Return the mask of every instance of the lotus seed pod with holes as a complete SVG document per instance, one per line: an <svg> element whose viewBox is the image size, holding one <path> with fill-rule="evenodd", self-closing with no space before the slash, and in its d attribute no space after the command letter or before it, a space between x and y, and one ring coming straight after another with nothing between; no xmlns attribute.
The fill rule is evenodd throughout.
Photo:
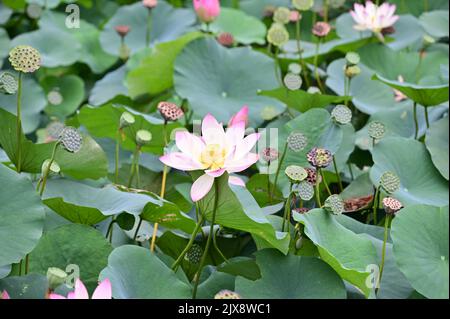
<svg viewBox="0 0 450 319"><path fill-rule="evenodd" d="M55 267L52 267L48 268L46 276L48 281L50 291L51 290L53 290L64 283L65 283L67 276L68 276L66 272L59 268Z"/></svg>
<svg viewBox="0 0 450 319"><path fill-rule="evenodd" d="M284 25L277 23L273 23L268 32L267 37L268 42L275 46L280 47L287 43L289 40L289 34Z"/></svg>
<svg viewBox="0 0 450 319"><path fill-rule="evenodd" d="M300 75L302 71L302 68L300 64L296 63L290 63L288 67L288 71L291 73L295 74Z"/></svg>
<svg viewBox="0 0 450 319"><path fill-rule="evenodd" d="M302 84L302 79L299 75L292 73L287 73L283 81L285 85L289 90L294 91L300 89Z"/></svg>
<svg viewBox="0 0 450 319"><path fill-rule="evenodd" d="M307 174L308 172L308 176L305 181L314 186L317 182L317 178L319 179L319 183L323 182L322 181L322 179L320 175L318 175L316 170L312 168L306 168Z"/></svg>
<svg viewBox="0 0 450 319"><path fill-rule="evenodd" d="M380 179L380 185L387 193L391 194L396 192L400 187L400 179L395 173L388 171L383 173Z"/></svg>
<svg viewBox="0 0 450 319"><path fill-rule="evenodd" d="M63 129L64 131L65 125L62 123L57 121L53 121L55 122L52 122L46 127L47 135L53 140L59 139L61 136Z"/></svg>
<svg viewBox="0 0 450 319"><path fill-rule="evenodd" d="M68 151L74 153L78 152L81 149L82 145L82 137L78 130L75 128L71 127L67 127L63 129L61 134L60 141L63 147Z"/></svg>
<svg viewBox="0 0 450 319"><path fill-rule="evenodd" d="M34 19L38 19L41 17L43 10L43 8L39 5L35 3L30 3L27 7L26 12L29 18Z"/></svg>
<svg viewBox="0 0 450 319"><path fill-rule="evenodd" d="M292 0L292 6L298 10L303 11L309 10L313 7L314 3L314 0Z"/></svg>
<svg viewBox="0 0 450 319"><path fill-rule="evenodd" d="M160 102L157 107L162 117L167 121L176 121L182 117L183 117L184 113L184 111L179 107L176 104L168 102Z"/></svg>
<svg viewBox="0 0 450 319"><path fill-rule="evenodd" d="M54 160L52 163L50 167L49 166L51 161L52 160L48 159L44 161L41 170L42 174L46 174L45 173L49 168L49 172L53 174L59 174L60 172L60 167Z"/></svg>
<svg viewBox="0 0 450 319"><path fill-rule="evenodd" d="M314 86L312 86L308 88L307 93L312 94L321 94L321 92L319 88Z"/></svg>
<svg viewBox="0 0 450 319"><path fill-rule="evenodd" d="M266 121L269 121L276 117L278 114L277 109L272 106L267 106L263 108L260 113L261 118Z"/></svg>
<svg viewBox="0 0 450 319"><path fill-rule="evenodd" d="M272 148L266 148L262 150L261 154L261 158L266 162L271 162L277 160L279 156L279 152L276 149Z"/></svg>
<svg viewBox="0 0 450 319"><path fill-rule="evenodd" d="M292 183L298 183L304 180L305 180L308 175L306 171L303 167L295 165L291 165L287 167L286 166L285 173L286 175Z"/></svg>
<svg viewBox="0 0 450 319"><path fill-rule="evenodd" d="M347 106L343 105L338 105L332 110L331 115L334 121L338 123L343 125L348 124L351 122L352 118L352 111Z"/></svg>
<svg viewBox="0 0 450 319"><path fill-rule="evenodd" d="M348 52L345 57L348 65L357 65L360 61L360 57L358 53L354 52Z"/></svg>
<svg viewBox="0 0 450 319"><path fill-rule="evenodd" d="M302 200L307 201L311 200L314 196L314 186L305 180L298 184L297 189L299 196Z"/></svg>
<svg viewBox="0 0 450 319"><path fill-rule="evenodd" d="M345 67L345 74L348 78L352 78L360 74L361 72L361 71L360 67L356 65L351 65L353 66L349 66Z"/></svg>
<svg viewBox="0 0 450 319"><path fill-rule="evenodd" d="M238 293L228 290L221 290L220 292L215 295L214 299L241 299L241 297Z"/></svg>
<svg viewBox="0 0 450 319"><path fill-rule="evenodd" d="M386 213L392 215L396 214L399 210L403 208L403 207L402 203L398 200L394 198L390 197L385 197L382 202L383 202L383 206Z"/></svg>
<svg viewBox="0 0 450 319"><path fill-rule="evenodd" d="M344 201L342 199L339 195L331 195L325 200L324 204L324 208L328 211L335 215L339 215L343 213L345 209L344 205Z"/></svg>
<svg viewBox="0 0 450 319"><path fill-rule="evenodd" d="M301 235L297 240L295 244L296 249L298 250L302 248L303 244L303 238Z"/></svg>
<svg viewBox="0 0 450 319"><path fill-rule="evenodd" d="M284 7L278 7L274 13L273 18L273 19L276 23L285 24L289 23L290 21L290 11L288 8Z"/></svg>
<svg viewBox="0 0 450 319"><path fill-rule="evenodd" d="M333 156L330 151L320 148L313 148L312 150L307 153L307 159L309 163L313 166L317 168L324 168L328 166L329 166L333 159Z"/></svg>
<svg viewBox="0 0 450 319"><path fill-rule="evenodd" d="M194 244L185 256L185 259L189 261L189 262L193 264L199 264L203 253L203 250L201 246L197 244Z"/></svg>
<svg viewBox="0 0 450 319"><path fill-rule="evenodd" d="M56 89L51 91L47 94L47 99L49 103L50 104L56 106L62 104L64 100L62 95L59 90Z"/></svg>
<svg viewBox="0 0 450 319"><path fill-rule="evenodd" d="M307 145L308 141L305 135L299 132L293 132L288 136L287 140L287 144L290 150L294 152L299 152L303 150Z"/></svg>
<svg viewBox="0 0 450 319"><path fill-rule="evenodd" d="M150 132L146 130L139 130L136 134L136 142L139 146L143 146L151 142L152 136Z"/></svg>
<svg viewBox="0 0 450 319"><path fill-rule="evenodd" d="M306 207L301 207L303 208L295 208L294 211L300 214L304 214L308 212L309 210L310 212L310 209Z"/></svg>
<svg viewBox="0 0 450 319"><path fill-rule="evenodd" d="M130 126L134 124L135 122L135 118L131 113L127 112L123 112L120 118L119 128L122 129Z"/></svg>
<svg viewBox="0 0 450 319"><path fill-rule="evenodd" d="M7 72L3 72L1 73L0 74L0 93L8 94L11 95L16 93L18 89L18 82L14 75L11 73Z"/></svg>
<svg viewBox="0 0 450 319"><path fill-rule="evenodd" d="M12 49L9 54L9 60L12 66L16 71L26 73L31 73L36 71L40 68L41 64L41 57L39 51L30 46L21 45Z"/></svg>
<svg viewBox="0 0 450 319"><path fill-rule="evenodd" d="M380 139L384 136L385 132L385 126L383 123L376 121L374 121L369 124L368 131L369 136L374 139Z"/></svg>

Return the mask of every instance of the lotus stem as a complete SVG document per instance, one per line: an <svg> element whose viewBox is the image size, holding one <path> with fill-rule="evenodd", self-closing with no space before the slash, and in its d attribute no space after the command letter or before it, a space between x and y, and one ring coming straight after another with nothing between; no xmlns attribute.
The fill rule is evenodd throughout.
<svg viewBox="0 0 450 319"><path fill-rule="evenodd" d="M136 173L139 174L138 170L139 162L139 155L140 147L138 146L136 146L133 156L132 162L130 175L128 183L128 188L131 188L132 184L133 181ZM139 184L139 175L137 183ZM139 188L139 185L137 185L137 188Z"/></svg>
<svg viewBox="0 0 450 319"><path fill-rule="evenodd" d="M338 172L338 168L336 162L335 156L333 156L333 164L335 172L335 173L337 177L339 189L340 192L344 191L343 190L343 186L339 171Z"/></svg>
<svg viewBox="0 0 450 319"><path fill-rule="evenodd" d="M323 93L325 91L322 83L320 77L318 69L318 64L319 52L321 40L319 38L316 43L316 47L314 59L314 72L315 78L320 89Z"/></svg>
<svg viewBox="0 0 450 319"><path fill-rule="evenodd" d="M382 276L384 268L386 251L386 247L388 235L388 229L391 218L391 214L387 214L385 218L384 232L384 236L382 250L382 254L381 263L379 269L378 283L377 287L381 282Z"/></svg>
<svg viewBox="0 0 450 319"><path fill-rule="evenodd" d="M113 217L107 229L107 231L105 237L110 240L109 241L111 244L112 240L113 232L113 226L115 222L116 224L116 221L114 217Z"/></svg>
<svg viewBox="0 0 450 319"><path fill-rule="evenodd" d="M26 276L29 272L29 260L30 258L28 253L25 258L25 274Z"/></svg>
<svg viewBox="0 0 450 319"><path fill-rule="evenodd" d="M308 88L310 87L310 82L308 76L306 64L303 59L302 55L301 42L301 27L300 20L299 18L296 22L296 35L297 49L299 54L299 58L300 64L302 68L302 72L304 76L305 81Z"/></svg>
<svg viewBox="0 0 450 319"><path fill-rule="evenodd" d="M286 142L282 155L279 161L275 177L274 183L271 190L269 196L269 200L271 204L273 199L273 198L277 184L278 179L282 164L285 158L287 151L288 144Z"/></svg>
<svg viewBox="0 0 450 319"><path fill-rule="evenodd" d="M150 45L151 26L151 9L148 9L147 21L146 34L146 47L148 48Z"/></svg>
<svg viewBox="0 0 450 319"><path fill-rule="evenodd" d="M54 146L49 164L45 167L44 175L43 175L40 193L41 198L45 190L49 174L51 170L51 167L55 159L57 150L59 143L59 141L57 141Z"/></svg>
<svg viewBox="0 0 450 319"><path fill-rule="evenodd" d="M214 205L211 223L210 227L210 231L206 244L205 249L202 256L198 270L195 276L195 279L193 291L193 299L196 299L197 291L200 280L201 275L203 266L204 266L211 242L213 235L214 237L213 231L214 233L214 225L217 211L219 199L219 185L216 178L214 182L215 186L215 196Z"/></svg>
<svg viewBox="0 0 450 319"><path fill-rule="evenodd" d="M279 47L276 47L274 55L275 65L275 74L278 80L280 87L283 87L282 74L282 72L279 64L279 60L278 56L280 51Z"/></svg>
<svg viewBox="0 0 450 319"><path fill-rule="evenodd" d="M291 208L291 198L293 193L292 190L292 182L290 185L290 192L287 199L286 200L284 208L283 222L282 225L282 232L286 231L285 230L285 224L289 217L289 212Z"/></svg>
<svg viewBox="0 0 450 319"><path fill-rule="evenodd" d="M144 220L140 217L137 227L133 236L133 240L136 241L138 233L143 221Z"/></svg>
<svg viewBox="0 0 450 319"><path fill-rule="evenodd" d="M379 205L380 187L379 185L376 189L375 194L373 200L372 210L373 220L374 225L378 224L377 223L377 210Z"/></svg>
<svg viewBox="0 0 450 319"><path fill-rule="evenodd" d="M218 246L217 241L217 233L219 232L219 228L218 230L214 232L213 239L213 246L215 249L219 254L222 259L227 263L228 263L228 259L222 252Z"/></svg>
<svg viewBox="0 0 450 319"><path fill-rule="evenodd" d="M413 107L413 114L415 126L415 133L414 137L417 141L418 137L418 134L419 128L417 114L417 104L418 103L414 102Z"/></svg>
<svg viewBox="0 0 450 319"><path fill-rule="evenodd" d="M20 173L22 168L22 141L21 137L22 133L21 114L21 109L22 87L22 72L19 72L18 79L17 103L17 117L16 122L17 144L17 162L16 164L17 172Z"/></svg>
<svg viewBox="0 0 450 319"><path fill-rule="evenodd" d="M117 132L116 140L115 157L115 183L118 184L119 178L119 161L120 143L120 129L118 129Z"/></svg>
<svg viewBox="0 0 450 319"><path fill-rule="evenodd" d="M330 197L332 194L325 177L325 175L322 169L319 169L320 174L322 177L323 182L327 192Z"/></svg>
<svg viewBox="0 0 450 319"><path fill-rule="evenodd" d="M316 179L315 190L315 194L316 204L318 208L321 208L322 206L320 196L320 184L318 176Z"/></svg>
<svg viewBox="0 0 450 319"><path fill-rule="evenodd" d="M430 127L429 117L428 108L426 107L424 107L425 111L425 117L427 129L431 128Z"/></svg>
<svg viewBox="0 0 450 319"><path fill-rule="evenodd" d="M324 22L328 22L329 10L329 2L328 0L324 0L324 6L323 10L324 8L323 14L324 12Z"/></svg>

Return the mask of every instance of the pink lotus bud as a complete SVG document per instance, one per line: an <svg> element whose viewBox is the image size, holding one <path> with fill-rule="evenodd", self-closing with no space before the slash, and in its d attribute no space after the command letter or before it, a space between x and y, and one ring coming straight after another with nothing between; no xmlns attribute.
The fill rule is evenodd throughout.
<svg viewBox="0 0 450 319"><path fill-rule="evenodd" d="M249 110L248 106L244 106L241 110L232 117L228 125L228 127L233 127L231 126L235 125L240 122L245 122L245 127L248 123L248 118Z"/></svg>
<svg viewBox="0 0 450 319"><path fill-rule="evenodd" d="M144 6L150 9L152 9L156 7L158 3L158 1L156 0L143 0L142 3Z"/></svg>
<svg viewBox="0 0 450 319"><path fill-rule="evenodd" d="M193 0L193 5L197 15L200 20L205 23L209 23L213 21L219 16L220 12L220 4L219 0Z"/></svg>

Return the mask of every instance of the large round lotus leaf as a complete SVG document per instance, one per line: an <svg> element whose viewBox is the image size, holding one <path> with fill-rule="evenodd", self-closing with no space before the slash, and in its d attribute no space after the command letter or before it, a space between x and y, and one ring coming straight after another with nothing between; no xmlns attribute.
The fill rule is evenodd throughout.
<svg viewBox="0 0 450 319"><path fill-rule="evenodd" d="M45 108L47 101L44 91L35 80L24 74L22 85L22 102L21 106L22 118L22 128L25 134L28 134L32 132L38 127L40 120L39 113ZM11 113L16 114L17 102L17 95L8 95L0 94L0 107L5 109Z"/></svg>
<svg viewBox="0 0 450 319"><path fill-rule="evenodd" d="M146 29L148 18L148 10L143 6L141 1L134 4L120 7L112 18L108 21L100 35L100 41L104 50L111 55L118 56L120 47L120 37L116 32L114 28L118 25L127 25L131 28L129 33L126 37L125 42L133 54L146 47ZM183 34L193 30L192 27L196 20L193 10L183 9L175 9L170 5L165 2L160 2L156 8L152 10L151 21L151 32L150 37L151 45L161 42L165 42L173 40Z"/></svg>
<svg viewBox="0 0 450 319"><path fill-rule="evenodd" d="M187 284L179 279L175 273L171 270L154 254L148 249L141 247L125 245L115 249L108 258L108 265L100 274L100 280L107 278L111 281L112 287L113 298L118 299L186 299L192 297L191 287Z"/></svg>
<svg viewBox="0 0 450 319"><path fill-rule="evenodd" d="M68 34L68 36L72 36L80 43L79 61L86 63L91 68L94 73L102 73L112 66L117 59L117 57L110 55L103 51L103 49L100 44L100 32L95 25L89 23L83 20L80 20L80 28L67 29L65 24L66 22L67 15L48 10L44 12L39 21L40 28L58 28Z"/></svg>
<svg viewBox="0 0 450 319"><path fill-rule="evenodd" d="M387 41L386 46L396 50L403 49L421 42L424 34L422 27L418 19L411 15L407 14L408 15L401 15L399 20L394 25L395 31L396 32L387 36L393 41ZM336 30L338 37L346 39L355 39L368 38L372 36L371 31L358 31L353 28L355 22L349 13L345 13L338 17L336 21Z"/></svg>
<svg viewBox="0 0 450 319"><path fill-rule="evenodd" d="M13 10L8 7L7 7L2 3L0 3L0 24L2 25L6 23L8 21L11 16L13 12Z"/></svg>
<svg viewBox="0 0 450 319"><path fill-rule="evenodd" d="M44 234L39 243L30 255L30 272L46 274L49 267L57 267L64 270L70 265L79 267L80 274L80 278L86 286L91 292L97 285L98 276L100 272L107 264L107 259L112 250L111 246L101 233L93 228L88 226L75 224L70 224L59 227Z"/></svg>
<svg viewBox="0 0 450 319"><path fill-rule="evenodd" d="M2 1L4 5L15 10L25 9L24 8L26 3L25 0L4 0Z"/></svg>
<svg viewBox="0 0 450 319"><path fill-rule="evenodd" d="M11 299L45 299L48 291L48 281L46 275L36 274L30 274L25 276L15 277L10 277L0 280L0 292L7 291Z"/></svg>
<svg viewBox="0 0 450 319"><path fill-rule="evenodd" d="M370 267L378 264L376 251L371 241L363 235L357 234L341 225L334 216L322 209L314 209L305 214L294 213L293 218L297 221L305 225L305 233L314 243L318 247L321 258L326 262L344 279L357 287L367 296L369 296L373 288L366 284L366 281L371 272Z"/></svg>
<svg viewBox="0 0 450 319"><path fill-rule="evenodd" d="M428 298L438 298L449 299L449 206L440 208L424 205L416 205L401 210L393 220L391 234L393 242L393 250L397 264L400 269L415 289L421 294Z"/></svg>
<svg viewBox="0 0 450 319"><path fill-rule="evenodd" d="M125 65L115 70L108 73L100 80L96 82L90 94L89 99L89 103L95 106L98 106L108 102L109 101L120 95L127 96L128 94L128 90L124 83L125 81L127 70Z"/></svg>
<svg viewBox="0 0 450 319"><path fill-rule="evenodd" d="M449 127L448 116L438 121L433 124L430 129L427 133L426 140L426 144L427 148L431 155L431 158L435 166L444 177L448 180L449 178Z"/></svg>
<svg viewBox="0 0 450 319"><path fill-rule="evenodd" d="M277 7L281 6L288 7L290 6L291 2L290 0L241 0L239 4L239 8L246 13L254 16L258 18L263 18L265 15L267 7Z"/></svg>
<svg viewBox="0 0 450 319"><path fill-rule="evenodd" d="M106 155L98 144L88 135L83 134L83 145L79 152L75 153L70 153L59 147L56 154L56 161L59 165L62 173L78 179L96 179L106 176L108 165ZM35 144L22 135L21 139L22 147L22 171L30 173L41 173L42 164L46 160L51 158L54 143L40 144ZM0 143L13 163L17 162L17 146L16 123L16 117L7 111L0 109Z"/></svg>
<svg viewBox="0 0 450 319"><path fill-rule="evenodd" d="M248 232L264 240L271 247L275 248L286 254L289 248L289 234L277 231L266 217L254 198L246 188L240 186L228 185L228 174L224 174L220 179L216 181L219 185L218 211L215 222L225 227ZM200 210L204 213L207 219L211 221L213 211L215 191L211 190L199 203ZM201 174L194 172L193 176L196 180Z"/></svg>
<svg viewBox="0 0 450 319"><path fill-rule="evenodd" d="M371 116L364 127L357 132L357 138L356 143L358 147L364 150L372 150L373 142L368 133L368 129L369 123L376 121L383 123L387 129L383 138L390 137L394 137L399 136L409 138L414 138L415 134L415 128L413 110L413 106L411 101L398 103L391 109L378 112L372 115ZM419 105L417 108L417 115L419 128L418 133L419 138L423 136L427 131L424 107ZM429 119L431 123L441 118L443 114L448 111L448 106L444 105L428 109Z"/></svg>
<svg viewBox="0 0 450 319"><path fill-rule="evenodd" d="M395 0L391 0L389 3L396 4L397 8L396 12L400 14L406 13L410 13L416 16L420 16L423 12L437 10L449 10L449 2L446 0L421 1L415 1Z"/></svg>
<svg viewBox="0 0 450 319"><path fill-rule="evenodd" d="M250 44L254 43L264 45L266 41L265 39L267 30L266 26L257 18L250 16L239 10L226 8L222 8L220 15L209 27L211 32L218 34L225 32L232 34L236 42L243 44Z"/></svg>
<svg viewBox="0 0 450 319"><path fill-rule="evenodd" d="M10 46L10 40L8 35L4 29L2 28L0 28L0 68L1 68L3 63L3 59L7 56L8 56L9 51L8 49ZM0 5L0 12L2 12L3 8L1 8L1 3Z"/></svg>
<svg viewBox="0 0 450 319"><path fill-rule="evenodd" d="M398 175L401 182L401 186L399 190L392 195L400 200L405 206L417 204L427 204L439 206L447 205L449 200L448 189L448 182L441 175L434 166L424 144L417 141L400 137L392 137L381 140L372 151L374 165L371 169L370 174L371 179L374 185L378 185L381 175L387 171L391 171Z"/></svg>
<svg viewBox="0 0 450 319"><path fill-rule="evenodd" d="M83 101L84 99L84 82L77 75L67 75L69 76L57 77L48 77L43 80L41 84L45 91L48 103L45 111L50 116L54 116L63 119L67 116L75 112Z"/></svg>
<svg viewBox="0 0 450 319"><path fill-rule="evenodd" d="M12 40L11 44L11 48L20 45L29 45L35 48L40 52L42 60L42 66L47 67L69 66L76 62L80 58L81 46L75 37L57 26L51 26L27 33L23 33Z"/></svg>
<svg viewBox="0 0 450 319"><path fill-rule="evenodd" d="M4 266L0 266L0 279L7 277L10 273L11 271L11 267L12 269L11 265L6 265Z"/></svg>
<svg viewBox="0 0 450 319"><path fill-rule="evenodd" d="M279 86L275 71L274 61L262 53L258 53L247 47L228 49L218 44L216 40L210 38L196 40L188 44L176 59L174 80L177 93L188 100L196 115L203 117L214 108L214 115L220 121L227 123L233 114L247 104L250 109L250 125L257 125L262 123L268 112L271 118L281 113L284 109L284 104L274 99L258 95L258 91L274 89Z"/></svg>
<svg viewBox="0 0 450 319"><path fill-rule="evenodd" d="M172 87L173 83L174 63L177 56L187 43L201 36L201 33L193 32L185 35L173 41L159 44L156 45L153 51L143 57L138 65L132 68L128 74L126 80L126 82L130 96L134 98L144 94L156 95Z"/></svg>
<svg viewBox="0 0 450 319"><path fill-rule="evenodd" d="M361 73L351 80L350 90L350 94L353 104L361 111L367 114L373 114L380 111L390 109L395 105L393 90L382 83L372 80L372 76L374 72L364 65L360 63ZM345 59L338 59L329 64L327 71L328 77L325 84L332 90L341 96L345 94L344 84L345 82L344 68L345 64Z"/></svg>
<svg viewBox="0 0 450 319"><path fill-rule="evenodd" d="M436 38L440 38L449 37L449 11L439 10L435 10L437 11L425 12L420 16L420 20L421 24L427 33L432 36Z"/></svg>
<svg viewBox="0 0 450 319"><path fill-rule="evenodd" d="M4 186L0 194L0 240L1 244L0 255L0 265L5 265L18 262L35 247L42 234L44 223L44 207L39 198L30 181L25 177L19 175L5 166L0 165L0 184Z"/></svg>
<svg viewBox="0 0 450 319"><path fill-rule="evenodd" d="M278 252L266 249L256 253L256 261L261 271L261 279L254 281L246 279L242 277L237 277L235 282L236 292L246 299L346 299L346 294L345 287L342 280L332 268L324 262L316 258L312 257L290 255L284 256Z"/></svg>

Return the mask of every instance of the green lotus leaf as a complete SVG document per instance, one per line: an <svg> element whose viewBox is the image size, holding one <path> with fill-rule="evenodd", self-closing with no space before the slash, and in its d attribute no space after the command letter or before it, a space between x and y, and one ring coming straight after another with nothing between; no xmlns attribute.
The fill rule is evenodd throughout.
<svg viewBox="0 0 450 319"><path fill-rule="evenodd" d="M100 273L100 279L108 278L111 281L112 287L113 298L118 299L148 299L185 299L190 298L192 294L190 285L180 280L175 273L162 262L156 255L151 253L148 249L141 247L125 245L115 249L108 258L108 266Z"/></svg>
<svg viewBox="0 0 450 319"><path fill-rule="evenodd" d="M420 22L423 27L428 34L436 38L440 38L449 37L449 11L439 10L434 11L424 12L420 17Z"/></svg>
<svg viewBox="0 0 450 319"><path fill-rule="evenodd" d="M8 56L9 51L8 49L10 46L10 40L8 35L4 28L0 28L0 68L2 67L3 63L3 59ZM2 15L3 13L4 8L1 7L2 5L0 4L0 11Z"/></svg>
<svg viewBox="0 0 450 319"><path fill-rule="evenodd" d="M331 267L324 262L314 257L298 256L291 255L285 256L273 250L263 250L256 253L256 261L261 271L261 279L254 281L240 277L236 277L236 292L240 294L243 298L260 299L346 299L345 287L341 279Z"/></svg>
<svg viewBox="0 0 450 319"><path fill-rule="evenodd" d="M425 1L412 1L396 0L392 0L389 2L397 5L397 12L401 14L406 13L410 13L418 17L424 12L428 11L441 10L449 10L449 5L448 1L443 0Z"/></svg>
<svg viewBox="0 0 450 319"><path fill-rule="evenodd" d="M129 48L133 54L146 47L146 27L148 24L148 10L143 6L141 1L133 4L120 7L104 27L100 35L100 41L105 52L115 56L119 56L120 41L120 37L116 32L114 28L118 25L126 25L130 27L130 31L125 39L125 43ZM167 3L161 1L156 8L152 10L150 28L150 44L153 45L157 43L171 41L176 39L181 35L193 30L193 25L196 19L193 11L186 9L176 9Z"/></svg>
<svg viewBox="0 0 450 319"><path fill-rule="evenodd" d="M0 269L0 279L7 277L10 273L11 271L12 265L4 265L6 266L1 266Z"/></svg>
<svg viewBox="0 0 450 319"><path fill-rule="evenodd" d="M401 186L399 190L392 195L401 201L403 205L408 206L416 204L427 204L439 206L443 206L447 205L449 200L448 189L448 183L435 168L427 151L425 145L417 141L400 137L390 137L382 140L376 145L372 152L374 164L369 174L374 185L378 185L381 175L387 171L391 171L398 175L401 182ZM411 154L414 154L414 161L411 160Z"/></svg>
<svg viewBox="0 0 450 319"><path fill-rule="evenodd" d="M0 24L2 25L6 23L10 18L13 12L13 10L8 7L6 7L3 3L1 4L0 5ZM7 48L9 46L7 46L3 48Z"/></svg>
<svg viewBox="0 0 450 319"><path fill-rule="evenodd" d="M6 265L18 262L35 247L42 234L44 223L44 208L38 196L31 183L26 177L22 176L0 164L0 183L5 186L0 193L0 224L0 241L2 245L0 252L0 265Z"/></svg>
<svg viewBox="0 0 450 319"><path fill-rule="evenodd" d="M46 274L49 267L57 267L64 270L69 269L66 267L78 267L80 274L80 278L91 293L98 284L98 276L100 272L107 264L107 259L112 250L111 246L101 233L91 227L85 225L69 224L47 232L41 239L36 247L30 255L29 267L31 273L35 273Z"/></svg>
<svg viewBox="0 0 450 319"><path fill-rule="evenodd" d="M125 80L127 71L126 66L121 66L115 70L108 73L100 80L96 82L90 94L89 98L89 102L91 105L98 106L104 104L118 96L128 96L128 90L125 84Z"/></svg>
<svg viewBox="0 0 450 319"><path fill-rule="evenodd" d="M210 24L209 28L211 32L218 34L225 32L232 34L236 42L246 45L255 43L260 45L264 45L266 41L265 39L267 30L266 26L260 20L248 15L241 11L234 9L226 8L222 8L220 15L214 22Z"/></svg>
<svg viewBox="0 0 450 319"><path fill-rule="evenodd" d="M45 299L48 289L48 281L46 275L36 274L31 274L23 276L15 277L10 277L0 280L0 291L7 291L11 299Z"/></svg>
<svg viewBox="0 0 450 319"><path fill-rule="evenodd" d="M440 208L426 205L416 205L402 209L393 220L391 234L393 242L393 251L398 266L414 288L421 294L428 298L436 298L449 299L449 210L448 206Z"/></svg>
<svg viewBox="0 0 450 319"><path fill-rule="evenodd" d="M265 11L268 6L276 7L280 6L289 7L291 1L289 0L241 0L239 4L239 8L243 11L248 14L256 17L260 19L264 17L265 15Z"/></svg>
<svg viewBox="0 0 450 319"><path fill-rule="evenodd" d="M355 233L341 225L336 219L336 217L331 215L323 209L314 209L305 214L294 213L293 218L297 221L305 225L305 233L314 243L318 248L322 260L326 262L345 280L354 285L363 292L366 297L370 295L373 287L367 284L367 280L371 273L370 269L373 265L377 265L377 254L375 248L370 240L363 235Z"/></svg>
<svg viewBox="0 0 450 319"><path fill-rule="evenodd" d="M223 290L227 290L234 291L235 289L235 276L225 273L217 271L209 267L204 270L208 270L212 273L204 281L199 284L196 298L201 299L213 299L216 294Z"/></svg>
<svg viewBox="0 0 450 319"><path fill-rule="evenodd" d="M24 9L26 2L25 0L3 0L3 5L12 9L17 10Z"/></svg>
<svg viewBox="0 0 450 319"><path fill-rule="evenodd" d="M429 152L430 152L433 163L444 178L449 179L449 127L448 118L446 117L438 121L433 124L430 129L427 133L426 140L426 145Z"/></svg>
<svg viewBox="0 0 450 319"><path fill-rule="evenodd" d="M227 123L233 114L240 110L244 105L248 105L250 109L250 125L261 124L269 112L270 119L281 113L285 107L280 101L266 97L257 95L259 91L273 89L279 86L273 60L261 53L256 52L247 47L228 49L218 44L216 40L209 38L195 40L188 44L176 59L174 80L177 93L188 100L194 112L198 117L202 117L209 113L213 105L215 110L214 114L218 120Z"/></svg>

